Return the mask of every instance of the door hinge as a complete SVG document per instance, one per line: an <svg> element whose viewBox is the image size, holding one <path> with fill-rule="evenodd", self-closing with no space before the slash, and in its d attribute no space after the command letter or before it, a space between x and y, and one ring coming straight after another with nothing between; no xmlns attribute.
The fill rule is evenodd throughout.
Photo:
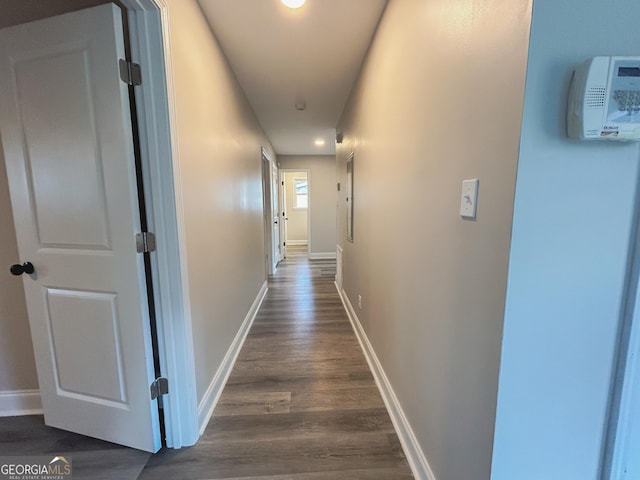
<svg viewBox="0 0 640 480"><path fill-rule="evenodd" d="M159 377L153 381L150 386L151 399L153 400L157 398L162 395L168 394L169 392L168 383L168 379L164 377Z"/></svg>
<svg viewBox="0 0 640 480"><path fill-rule="evenodd" d="M119 63L120 77L122 81L129 85L136 86L141 85L142 81L142 77L140 65L132 62L129 62L123 59L119 59Z"/></svg>
<svg viewBox="0 0 640 480"><path fill-rule="evenodd" d="M152 252L156 250L156 241L155 234L151 232L143 232L136 234L136 251L139 253L145 253Z"/></svg>
<svg viewBox="0 0 640 480"><path fill-rule="evenodd" d="M285 184L284 180L283 182L282 180L281 185L284 186Z"/></svg>

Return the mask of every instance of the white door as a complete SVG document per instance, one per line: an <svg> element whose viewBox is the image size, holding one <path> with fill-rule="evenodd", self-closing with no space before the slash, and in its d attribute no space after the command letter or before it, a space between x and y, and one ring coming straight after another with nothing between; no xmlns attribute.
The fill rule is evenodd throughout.
<svg viewBox="0 0 640 480"><path fill-rule="evenodd" d="M285 182L286 178L286 172L282 170L279 170L279 191L280 193L279 198L280 202L279 209L281 212L281 218L280 216L281 224L280 233L282 254L284 258L287 258L287 246L286 244L288 232L287 231L288 213L286 208L287 204L286 186Z"/></svg>
<svg viewBox="0 0 640 480"><path fill-rule="evenodd" d="M128 88L119 78L119 58L125 58L121 14L115 5L105 5L0 31L0 130L7 169L21 263L32 262L36 272L22 275L25 291L45 419L48 425L148 451L157 451L161 445L156 401L150 400L149 387L154 373L143 259L136 251L135 234L140 228L129 103Z"/></svg>
<svg viewBox="0 0 640 480"><path fill-rule="evenodd" d="M274 251L273 255L274 263L273 267L275 272L278 263L282 260L282 253L280 237L280 223L282 220L279 209L278 169L277 166L269 162L271 165L271 189L272 211L274 221L273 228L273 247Z"/></svg>
<svg viewBox="0 0 640 480"><path fill-rule="evenodd" d="M273 241L272 215L271 184L270 161L262 154L262 179L263 201L264 238L265 246L265 271L267 275L273 274L275 270L274 266L276 262L274 254L274 249L272 245ZM277 218L275 220L277 223Z"/></svg>

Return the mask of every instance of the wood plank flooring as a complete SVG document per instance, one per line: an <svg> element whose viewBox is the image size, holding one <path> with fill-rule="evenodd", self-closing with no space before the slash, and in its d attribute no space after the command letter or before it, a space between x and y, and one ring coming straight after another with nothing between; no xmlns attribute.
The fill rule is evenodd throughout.
<svg viewBox="0 0 640 480"><path fill-rule="evenodd" d="M276 273L269 281L269 290L237 360L207 429L196 446L178 450L164 449L156 455L137 458L136 469L111 478L146 480L168 478L179 480L402 480L413 478L394 429L334 286L335 261L309 261L302 247L289 248L287 260L281 263ZM0 450L7 446L0 418ZM98 478L83 470L73 478ZM137 465L147 462L141 472ZM106 444L112 450L117 447Z"/></svg>
<svg viewBox="0 0 640 480"><path fill-rule="evenodd" d="M54 456L61 455L72 461L73 473L73 480L136 480L152 454L45 426L42 415L33 415L15 417L0 417L0 456L15 456L48 455Z"/></svg>

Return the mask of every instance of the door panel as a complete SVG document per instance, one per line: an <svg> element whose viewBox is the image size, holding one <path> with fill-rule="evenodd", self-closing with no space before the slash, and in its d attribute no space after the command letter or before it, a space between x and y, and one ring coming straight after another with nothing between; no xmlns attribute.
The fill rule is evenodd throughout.
<svg viewBox="0 0 640 480"><path fill-rule="evenodd" d="M47 309L47 321L50 332L53 369L58 394L100 404L107 402L115 402L121 406L127 403L124 378L120 320L116 303L117 295L105 292L82 292L70 290L45 289ZM91 343L77 342L74 338L90 338L94 336L101 338L101 343Z"/></svg>
<svg viewBox="0 0 640 480"><path fill-rule="evenodd" d="M61 48L54 46L45 47L35 56L14 59L13 67L20 106L20 111L26 146L25 159L40 245L68 248L75 246L88 248L109 249L102 161L97 143L99 137L92 107L95 101L91 88L89 56L85 46L69 45ZM70 111L75 113L66 117L64 122L58 121L62 111ZM57 187L62 183L73 187L63 189ZM43 88L42 79L47 79L47 88ZM73 143L73 150L67 147Z"/></svg>
<svg viewBox="0 0 640 480"><path fill-rule="evenodd" d="M125 58L120 10L111 4L6 29L0 31L0 125L21 262L31 261L36 272L23 278L46 424L148 451L157 451L161 444L156 401L150 400L149 387L154 375L143 257L136 253L135 235L140 227L128 88L119 78L119 58Z"/></svg>

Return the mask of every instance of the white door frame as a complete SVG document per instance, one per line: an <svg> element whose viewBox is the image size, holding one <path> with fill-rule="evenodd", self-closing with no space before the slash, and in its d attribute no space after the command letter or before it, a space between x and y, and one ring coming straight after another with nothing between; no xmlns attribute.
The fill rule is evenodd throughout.
<svg viewBox="0 0 640 480"><path fill-rule="evenodd" d="M278 219L273 219L273 213L272 200L273 196L272 187L272 163L269 155L265 148L261 147L262 184L263 190L263 207L265 250L265 266L266 276L275 274L276 259L274 259L274 237L273 228L274 224Z"/></svg>
<svg viewBox="0 0 640 480"><path fill-rule="evenodd" d="M176 128L175 94L173 82L167 0L121 0L128 13L132 61L141 64L143 84L136 88L136 104L138 115L143 177L149 229L156 234L157 250L151 257L160 363L162 374L169 380L169 394L164 397L164 413L167 447L178 448L195 444L199 437L197 402L190 308L188 286L186 249L178 143Z"/></svg>
<svg viewBox="0 0 640 480"><path fill-rule="evenodd" d="M634 247L630 255L630 262L622 319L618 337L617 359L612 376L612 392L610 397L608 430L605 444L601 480L633 480L640 471L640 459L637 454L640 446L640 379L640 226L637 222Z"/></svg>
<svg viewBox="0 0 640 480"><path fill-rule="evenodd" d="M311 191L312 187L311 182L311 173L310 169L298 168L290 168L282 169L279 169L279 185L278 185L280 192L280 210L284 212L286 211L286 185L284 185L285 177L285 173L294 173L301 172L306 174L308 185L308 196L307 219L307 252L311 253L311 210L312 206L311 197ZM280 231L281 235L280 239L282 251L286 252L286 246L284 246L284 242L286 242L286 222L283 214Z"/></svg>

